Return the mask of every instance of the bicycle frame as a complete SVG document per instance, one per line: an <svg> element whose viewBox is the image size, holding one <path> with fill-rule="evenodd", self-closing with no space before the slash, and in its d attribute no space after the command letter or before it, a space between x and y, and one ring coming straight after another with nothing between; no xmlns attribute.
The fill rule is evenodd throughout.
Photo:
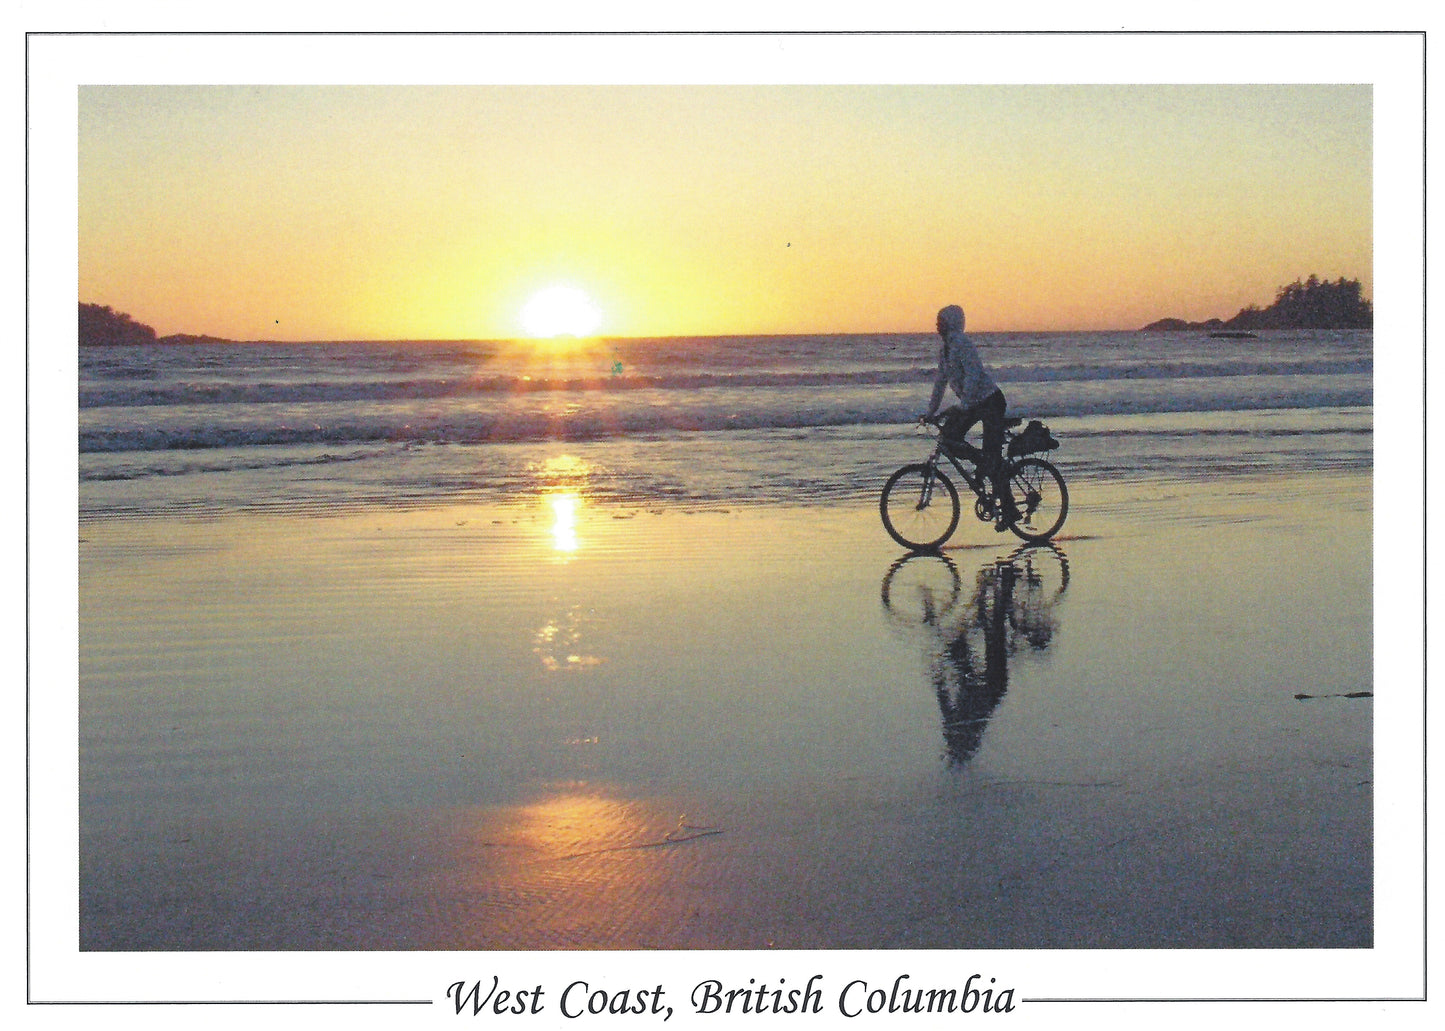
<svg viewBox="0 0 1445 1031"><path fill-rule="evenodd" d="M932 453L925 463L932 470L936 470L941 459L946 459L977 497L978 501L991 508L996 502L992 489L992 481L978 468L978 459L984 454L980 449L963 440L953 446L961 450L963 454L955 454L940 434L937 439ZM1006 431L1003 445L1005 450L1012 435Z"/></svg>

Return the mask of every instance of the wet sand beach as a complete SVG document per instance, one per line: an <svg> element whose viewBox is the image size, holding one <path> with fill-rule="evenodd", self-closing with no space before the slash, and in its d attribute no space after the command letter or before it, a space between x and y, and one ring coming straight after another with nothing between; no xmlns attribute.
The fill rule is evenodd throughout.
<svg viewBox="0 0 1445 1031"><path fill-rule="evenodd" d="M527 503L314 515L90 521L81 526L80 946L84 950L354 950L1078 948L1358 948L1372 945L1372 549L1369 473L1073 483L1073 513L1055 547L1030 549L967 518L943 555L905 558L867 504L686 509L598 504L579 494L540 496Z"/></svg>

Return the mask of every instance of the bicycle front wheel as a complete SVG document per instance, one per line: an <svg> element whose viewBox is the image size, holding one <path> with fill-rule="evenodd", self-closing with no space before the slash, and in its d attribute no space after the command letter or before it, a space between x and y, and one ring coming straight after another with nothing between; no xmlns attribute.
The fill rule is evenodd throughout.
<svg viewBox="0 0 1445 1031"><path fill-rule="evenodd" d="M890 476L880 496L880 512L885 529L894 540L913 551L937 548L953 533L958 524L961 510L957 491L949 479L938 469L928 464L920 463L902 467Z"/></svg>
<svg viewBox="0 0 1445 1031"><path fill-rule="evenodd" d="M1018 537L1031 542L1043 542L1052 538L1062 526L1067 516L1069 504L1068 491L1061 473L1051 463L1036 457L1026 457L1015 462L1009 466L1008 487L1020 516L1009 527Z"/></svg>

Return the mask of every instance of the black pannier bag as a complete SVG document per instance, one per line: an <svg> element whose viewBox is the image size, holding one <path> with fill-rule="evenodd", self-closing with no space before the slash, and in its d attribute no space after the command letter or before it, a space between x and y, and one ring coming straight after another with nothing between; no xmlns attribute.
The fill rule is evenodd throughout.
<svg viewBox="0 0 1445 1031"><path fill-rule="evenodd" d="M1014 435L1008 446L1007 453L1009 459L1032 453L1051 450L1059 447L1059 443L1051 434L1046 426L1040 420L1031 420L1023 430Z"/></svg>

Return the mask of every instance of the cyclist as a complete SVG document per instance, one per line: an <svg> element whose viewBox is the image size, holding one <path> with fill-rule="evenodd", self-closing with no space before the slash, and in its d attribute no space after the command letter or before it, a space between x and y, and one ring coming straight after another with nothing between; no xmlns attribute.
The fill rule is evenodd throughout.
<svg viewBox="0 0 1445 1031"><path fill-rule="evenodd" d="M941 339L939 366L928 411L921 419L930 420L938 414L947 386L951 385L961 404L950 407L944 414L941 429L945 440L961 444L967 431L977 422L982 422L982 456L979 460L980 469L993 481L995 498L1001 499L1004 510L995 530L1003 531L1020 516L1007 485L1002 454L1006 412L1006 398L987 370L972 342L964 331L965 315L960 305L950 305L940 310L937 317L937 329Z"/></svg>

